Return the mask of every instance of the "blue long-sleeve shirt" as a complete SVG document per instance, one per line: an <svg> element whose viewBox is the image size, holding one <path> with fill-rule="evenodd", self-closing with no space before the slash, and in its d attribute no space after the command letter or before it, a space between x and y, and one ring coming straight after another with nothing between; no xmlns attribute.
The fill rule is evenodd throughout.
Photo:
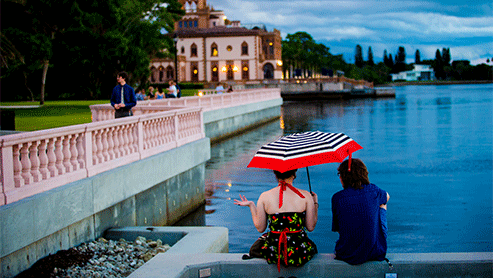
<svg viewBox="0 0 493 278"><path fill-rule="evenodd" d="M121 103L121 89L123 86L124 94L124 101L125 107L118 109L122 111L127 111L131 110L131 108L135 106L137 101L136 100L135 92L133 88L127 84L122 85L118 85L114 87L111 97L110 101L113 108L115 104L117 104Z"/></svg>

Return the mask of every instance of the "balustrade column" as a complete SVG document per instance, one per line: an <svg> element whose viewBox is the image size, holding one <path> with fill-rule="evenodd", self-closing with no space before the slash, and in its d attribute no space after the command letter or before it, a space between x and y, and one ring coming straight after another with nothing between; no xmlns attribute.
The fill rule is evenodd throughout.
<svg viewBox="0 0 493 278"><path fill-rule="evenodd" d="M55 138L50 138L52 139L49 139L47 147L48 167L47 167L50 174L50 177L54 177L58 175L58 170L55 165L56 163L55 144Z"/></svg>
<svg viewBox="0 0 493 278"><path fill-rule="evenodd" d="M39 150L39 159L40 163L39 168L42 178L43 179L47 179L50 177L50 173L48 169L48 162L47 149L47 145L48 139L44 139L40 141Z"/></svg>
<svg viewBox="0 0 493 278"><path fill-rule="evenodd" d="M102 135L102 151L103 161L109 161L108 144L108 129L103 129L102 131L101 129Z"/></svg>
<svg viewBox="0 0 493 278"><path fill-rule="evenodd" d="M20 159L20 151L22 144L17 144L13 146L13 157L14 183L15 187L20 187L24 185L25 184L23 179L21 175L22 167L22 165Z"/></svg>
<svg viewBox="0 0 493 278"><path fill-rule="evenodd" d="M67 135L63 137L63 142L62 140L63 148L62 152L63 154L63 165L65 168L66 173L68 173L73 171L72 167L73 167L70 161L71 160L70 143L71 137L74 135Z"/></svg>
<svg viewBox="0 0 493 278"><path fill-rule="evenodd" d="M73 171L75 171L79 169L78 160L77 162L78 156L78 152L76 144L77 140L77 138L81 135L79 134L73 134L71 138L69 144L70 142L70 154L71 152L70 162L72 166Z"/></svg>
<svg viewBox="0 0 493 278"><path fill-rule="evenodd" d="M56 138L55 145L55 155L56 157L55 166L58 170L58 175L62 175L66 172L64 167L63 166L63 158L64 160L63 154L63 150L62 146L63 136Z"/></svg>
<svg viewBox="0 0 493 278"><path fill-rule="evenodd" d="M114 134L115 128L110 126L107 138L108 147L108 151L109 159L112 160L116 157L115 155L114 144L114 140L115 132Z"/></svg>
<svg viewBox="0 0 493 278"><path fill-rule="evenodd" d="M39 169L40 165L40 162L38 154L38 147L39 141L34 141L36 142L33 142L29 149L29 156L31 164L31 169L30 173L34 182L39 182L42 178L41 173Z"/></svg>
<svg viewBox="0 0 493 278"><path fill-rule="evenodd" d="M24 185L30 184L33 182L33 178L30 173L31 166L31 162L29 158L29 148L31 144L32 143L29 142L22 144L22 147L20 151L21 157L21 164L22 166L21 175L24 181Z"/></svg>

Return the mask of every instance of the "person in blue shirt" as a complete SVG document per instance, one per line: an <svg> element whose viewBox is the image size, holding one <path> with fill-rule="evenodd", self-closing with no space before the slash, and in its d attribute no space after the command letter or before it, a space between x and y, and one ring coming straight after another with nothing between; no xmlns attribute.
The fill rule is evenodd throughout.
<svg viewBox="0 0 493 278"><path fill-rule="evenodd" d="M125 117L133 115L131 110L136 104L136 98L134 89L125 82L128 80L128 74L125 72L120 72L117 76L118 85L114 87L111 97L110 102L113 107L114 107L115 111L115 118Z"/></svg>
<svg viewBox="0 0 493 278"><path fill-rule="evenodd" d="M332 231L339 233L339 238L336 243L335 250L335 258L346 262L353 265L361 264L367 261L380 261L385 260L387 249L387 203L390 197L387 192L370 183L368 176L368 171L364 163L359 159L352 159L349 169L348 160L342 162L338 168L338 173L342 185L344 189L334 194L332 198L332 210L333 216L332 227Z"/></svg>

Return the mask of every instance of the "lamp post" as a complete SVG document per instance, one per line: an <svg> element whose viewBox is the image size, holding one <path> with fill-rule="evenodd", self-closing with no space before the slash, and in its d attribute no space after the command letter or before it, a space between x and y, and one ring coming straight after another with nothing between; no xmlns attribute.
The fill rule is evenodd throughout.
<svg viewBox="0 0 493 278"><path fill-rule="evenodd" d="M179 39L177 34L176 32L173 36L173 40L175 45L174 61L175 67L175 83L178 84L178 70L177 55L178 51L177 47L178 39Z"/></svg>

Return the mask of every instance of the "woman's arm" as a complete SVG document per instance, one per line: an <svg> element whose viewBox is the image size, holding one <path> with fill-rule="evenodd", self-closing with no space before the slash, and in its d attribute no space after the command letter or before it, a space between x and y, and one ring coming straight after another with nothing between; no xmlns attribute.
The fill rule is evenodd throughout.
<svg viewBox="0 0 493 278"><path fill-rule="evenodd" d="M241 201L236 199L234 200L236 205L243 206L248 206L252 215L252 219L255 226L257 230L261 233L265 231L267 224L266 218L266 214L264 208L264 200L263 194L260 196L256 207L253 201L248 201L246 197L240 194Z"/></svg>
<svg viewBox="0 0 493 278"><path fill-rule="evenodd" d="M318 207L319 207L317 194L316 194L312 192L311 194L311 198L310 199L307 195L306 197L307 201L306 208L306 226L307 230L311 232L312 231L314 230L318 220Z"/></svg>

